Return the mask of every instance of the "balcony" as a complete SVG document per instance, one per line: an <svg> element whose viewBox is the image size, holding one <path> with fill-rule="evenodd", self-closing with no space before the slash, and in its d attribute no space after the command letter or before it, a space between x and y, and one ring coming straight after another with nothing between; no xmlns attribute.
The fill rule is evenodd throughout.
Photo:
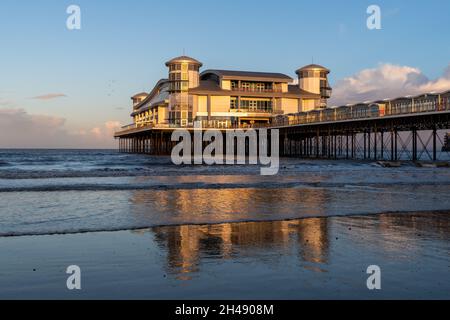
<svg viewBox="0 0 450 320"><path fill-rule="evenodd" d="M230 112L234 112L251 113L257 113L272 114L273 112L273 110L269 108L263 109L265 108L244 108L242 107L238 109L236 108L230 108Z"/></svg>
<svg viewBox="0 0 450 320"><path fill-rule="evenodd" d="M253 88L235 87L230 90L237 92L259 93L281 93L282 91L281 89L273 88Z"/></svg>
<svg viewBox="0 0 450 320"><path fill-rule="evenodd" d="M328 87L322 87L321 90L321 95L322 97L327 99L331 97L332 93L332 88Z"/></svg>

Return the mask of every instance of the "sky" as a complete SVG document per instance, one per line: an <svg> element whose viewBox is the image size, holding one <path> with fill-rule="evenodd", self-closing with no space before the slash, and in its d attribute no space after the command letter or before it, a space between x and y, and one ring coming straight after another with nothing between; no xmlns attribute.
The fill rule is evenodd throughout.
<svg viewBox="0 0 450 320"><path fill-rule="evenodd" d="M335 1L330 0L226 1L196 0L187 1L119 0L114 1L100 0L39 0L1 0L0 5L0 148L111 148L116 146L111 134L119 127L131 123L131 96L137 92L150 91L158 80L167 76L166 61L183 53L204 62L204 69L214 68L256 71L279 72L295 77L295 69L313 62L326 66L331 70L330 81L334 91L330 104L343 104L418 93L424 91L450 90L450 42L448 36L450 29L450 2L446 0L411 1L389 0L357 0ZM66 27L67 9L71 5L78 5L81 10L81 30L70 30ZM381 30L368 30L366 22L369 16L366 9L371 5L378 5L381 10Z"/></svg>

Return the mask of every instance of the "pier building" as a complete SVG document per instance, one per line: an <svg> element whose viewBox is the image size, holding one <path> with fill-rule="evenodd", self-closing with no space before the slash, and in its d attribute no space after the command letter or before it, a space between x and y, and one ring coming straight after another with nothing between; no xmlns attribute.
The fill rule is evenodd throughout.
<svg viewBox="0 0 450 320"><path fill-rule="evenodd" d="M341 159L391 160L426 160L437 161L445 158L448 142L441 131L450 129L450 91L422 93L418 95L399 97L354 103L341 106L328 106L328 100L333 92L328 82L329 69L314 64L298 69L296 80L285 74L277 73L212 69L201 71L203 63L186 55L169 60L166 64L168 71L168 79L161 79L149 93L139 93L133 96L132 124L125 126L114 135L119 141L119 149L123 152L157 154L169 154L176 143L171 140L171 133L179 127L193 132L195 122L200 122L203 129L216 128L224 133L229 130L253 128L257 130L261 128L278 129L280 134L280 155L287 157Z"/></svg>
<svg viewBox="0 0 450 320"><path fill-rule="evenodd" d="M165 62L168 69L168 77L159 81L149 93L140 93L132 97L133 103L133 111L131 115L135 126L182 127L192 127L195 121L201 121L204 127L212 127L223 128L259 124L270 124L273 116L308 111L327 107L327 99L331 97L331 89L328 82L329 70L319 65L313 64L296 70L297 80L280 73L210 69L200 72L203 64L197 60L186 56L181 56Z"/></svg>

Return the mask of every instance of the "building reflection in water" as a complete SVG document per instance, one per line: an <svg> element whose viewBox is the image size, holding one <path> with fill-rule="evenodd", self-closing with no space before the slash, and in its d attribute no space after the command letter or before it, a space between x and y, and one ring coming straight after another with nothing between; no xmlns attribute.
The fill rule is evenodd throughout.
<svg viewBox="0 0 450 320"><path fill-rule="evenodd" d="M226 223L217 225L156 227L150 230L155 236L156 241L163 252L167 252L166 262L167 272L182 280L188 280L201 270L203 264L212 259L223 260L238 258L242 261L247 259L269 264L277 264L282 255L295 255L299 266L315 272L325 272L329 265L331 248L341 241L331 237L331 233L347 239L347 243L357 247L356 251L361 250L361 245L368 250L378 250L391 259L404 260L418 259L430 245L430 241L434 241L433 249L447 248L450 241L450 222L449 213L418 213L416 214L384 214L371 216L349 217L315 218L287 221Z"/></svg>
<svg viewBox="0 0 450 320"><path fill-rule="evenodd" d="M198 272L204 259L232 259L235 255L243 259L247 256L252 257L257 255L263 259L265 253L281 252L289 255L292 247L300 248L298 253L302 262L326 264L328 259L328 237L327 218L273 222L254 222L230 223L217 225L189 226L177 226L153 228L152 231L156 236L157 243L167 252L167 262L168 272L177 275L179 279L186 280L190 279L192 274ZM271 259L267 259L267 263L277 262Z"/></svg>
<svg viewBox="0 0 450 320"><path fill-rule="evenodd" d="M208 188L206 189L144 190L132 192L131 205L130 209L133 217L144 225L203 224L215 224L225 222L272 220L280 220L305 216L324 216L331 197L335 196L329 190L318 188L281 188L277 189L265 188L240 188L220 189Z"/></svg>
<svg viewBox="0 0 450 320"><path fill-rule="evenodd" d="M431 213L410 215L406 214L332 218L311 218L298 220L267 222L239 222L239 220L248 221L262 221L270 219L277 219L277 213L284 218L290 214L294 216L302 216L301 212L308 212L312 215L318 216L325 215L331 190L319 189L286 188L288 189L233 189L151 190L133 192L131 210L135 218L143 223L179 226L158 227L150 229L162 251L167 253L166 264L167 272L182 280L188 280L200 272L203 264L212 259L224 260L252 258L269 264L278 262L271 255L296 255L299 266L314 271L321 272L326 271L330 260L330 247L335 244L329 233L345 237L354 245L375 246L400 258L397 252L413 253L419 249L420 236L450 240L450 226L448 215L432 217Z"/></svg>
<svg viewBox="0 0 450 320"><path fill-rule="evenodd" d="M222 223L226 221L258 221L293 216L298 217L295 207L314 215L323 215L328 196L323 189L288 188L284 189L206 189L144 190L133 192L131 208L135 218L141 220L142 224L148 223L151 218L151 223L165 225L183 225L174 227L164 227L152 229L156 236L157 242L168 255L167 264L169 273L176 273L180 279L189 279L192 274L199 271L202 259L230 259L235 254L252 256L258 250L267 250L273 247L287 251L295 244L301 244L301 248L297 249L300 260L315 263L327 264L328 248L328 231L326 219L313 219L297 221L231 223Z"/></svg>

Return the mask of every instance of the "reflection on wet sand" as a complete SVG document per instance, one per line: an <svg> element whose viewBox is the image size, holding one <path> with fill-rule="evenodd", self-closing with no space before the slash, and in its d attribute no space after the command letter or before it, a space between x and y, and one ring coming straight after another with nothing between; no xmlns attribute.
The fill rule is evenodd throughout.
<svg viewBox="0 0 450 320"><path fill-rule="evenodd" d="M235 257L252 259L256 257L266 263L277 263L276 256L295 255L300 266L313 271L322 272L326 271L330 259L332 243L336 240L330 236L332 226L336 235L347 237L351 244L358 245L362 243L370 250L372 245L385 249L389 252L396 254L401 251L407 256L421 249L420 241L443 241L447 243L450 239L450 214L442 213L395 214L387 214L372 216L325 218L314 218L290 221L230 223L215 225L189 225L151 228L151 232L155 235L155 239L162 251L167 253L166 271L181 280L189 280L201 271L202 265L212 259L219 260L231 260Z"/></svg>
<svg viewBox="0 0 450 320"><path fill-rule="evenodd" d="M202 188L200 185L197 189L143 190L130 191L129 206L130 217L133 225L144 226L202 224L212 224L232 222L297 219L309 217L321 217L333 215L344 215L371 214L387 212L423 211L445 209L449 208L445 201L438 202L426 192L443 193L441 189L431 190L429 186L422 190L420 186L379 186L375 187L363 186L336 186L322 187L314 186L302 187L299 183L299 187L275 188ZM217 183L220 184L224 178L217 177Z"/></svg>
<svg viewBox="0 0 450 320"><path fill-rule="evenodd" d="M325 215L326 204L330 202L331 192L321 188L313 189L294 188L280 189L245 189L201 189L185 190L181 189L171 190L145 190L133 192L131 200L133 204L131 210L135 218L145 220L151 216L152 221L163 221L168 224L209 223L231 222L255 220L275 220L287 217L297 217L306 211L310 215L320 216Z"/></svg>
<svg viewBox="0 0 450 320"><path fill-rule="evenodd" d="M328 244L327 219L309 219L305 220L270 222L254 222L199 226L185 226L163 227L151 229L156 236L157 242L167 253L167 261L168 273L177 274L179 279L190 279L190 275L199 271L202 261L208 259L232 259L235 254L244 259L252 256L256 253L264 251L270 252L279 251L289 255L289 249L293 247L300 248L298 253L300 260L318 264L326 264L328 259ZM268 263L277 262L269 260Z"/></svg>
<svg viewBox="0 0 450 320"><path fill-rule="evenodd" d="M357 231L362 231L364 236L353 241L363 244L369 242L373 245L382 248L385 255L389 255L399 259L404 259L409 260L414 255L418 255L425 252L420 252L426 248L422 245L422 241L428 241L427 248L434 247L433 240L443 241L448 243L450 254L450 213L446 212L421 212L423 213L405 214L384 214L371 217L343 217L336 222L344 228L349 225Z"/></svg>

